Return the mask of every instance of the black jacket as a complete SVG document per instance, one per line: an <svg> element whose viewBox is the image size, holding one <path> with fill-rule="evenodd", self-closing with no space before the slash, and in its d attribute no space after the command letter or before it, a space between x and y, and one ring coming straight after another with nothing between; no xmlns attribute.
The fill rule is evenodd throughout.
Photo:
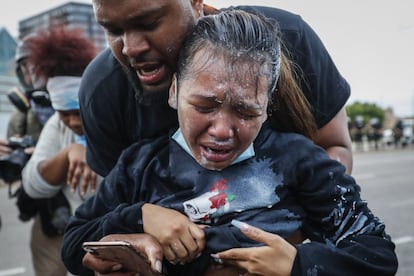
<svg viewBox="0 0 414 276"><path fill-rule="evenodd" d="M142 232L141 206L146 202L178 210L185 214L189 207L197 209L210 199L210 209L200 221L212 225L206 229L206 248L201 257L191 264L169 268L170 275L198 275L209 263L209 254L235 247L258 246L229 223L234 218L287 238L300 228L310 242L297 245L297 254L291 275L394 275L397 268L397 261L392 241L385 231L385 225L369 210L365 201L361 200L359 187L341 164L329 158L324 150L299 134L280 133L264 128L255 142L256 156L220 171L211 171L203 168L177 144L166 136L151 142L141 142L130 147L122 155L118 163L105 180L96 196L77 209L66 230L63 248L63 259L68 269L75 274L86 275L87 271L80 263L84 254L81 248L82 242L98 240L109 234Z"/></svg>

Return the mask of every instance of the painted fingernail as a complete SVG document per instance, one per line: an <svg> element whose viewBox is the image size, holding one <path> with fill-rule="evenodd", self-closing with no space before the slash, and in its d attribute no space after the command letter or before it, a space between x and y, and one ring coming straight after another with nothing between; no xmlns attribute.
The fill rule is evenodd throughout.
<svg viewBox="0 0 414 276"><path fill-rule="evenodd" d="M211 256L214 262L221 264L223 264L223 262L221 258L216 254L212 254L209 256Z"/></svg>
<svg viewBox="0 0 414 276"><path fill-rule="evenodd" d="M112 267L112 271L117 271L122 269L122 264L117 264Z"/></svg>
<svg viewBox="0 0 414 276"><path fill-rule="evenodd" d="M238 228L243 232L248 232L249 230L249 225L245 223L238 220L234 220L234 218L231 222L232 225Z"/></svg>
<svg viewBox="0 0 414 276"><path fill-rule="evenodd" d="M160 260L157 260L155 263L155 268L157 272L162 273L162 264Z"/></svg>
<svg viewBox="0 0 414 276"><path fill-rule="evenodd" d="M174 261L169 261L170 264L175 265L181 261L179 260L172 260Z"/></svg>

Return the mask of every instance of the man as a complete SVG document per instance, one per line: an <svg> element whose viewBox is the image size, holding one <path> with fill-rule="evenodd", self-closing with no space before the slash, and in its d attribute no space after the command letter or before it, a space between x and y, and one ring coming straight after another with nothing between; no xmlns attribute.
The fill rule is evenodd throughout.
<svg viewBox="0 0 414 276"><path fill-rule="evenodd" d="M122 150L131 144L142 139L156 137L164 133L172 126L177 125L177 118L174 110L168 107L167 98L172 76L175 70L178 52L185 35L200 16L217 11L209 6L204 5L202 0L141 0L137 1L125 0L93 0L97 21L104 27L110 49L106 50L90 64L83 77L80 93L80 107L88 145L87 160L93 170L105 176L115 164ZM259 12L278 21L286 47L295 64L299 66L302 90L311 106L318 129L313 138L315 142L326 149L331 158L338 160L346 166L348 174L352 169L352 160L351 143L347 126L346 114L344 106L350 94L349 86L339 73L323 45L315 33L299 16L274 8L242 6L238 8Z"/></svg>

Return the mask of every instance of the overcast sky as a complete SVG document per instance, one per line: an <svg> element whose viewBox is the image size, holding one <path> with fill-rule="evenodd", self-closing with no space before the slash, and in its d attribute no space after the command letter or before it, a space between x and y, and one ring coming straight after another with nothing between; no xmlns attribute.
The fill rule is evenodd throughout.
<svg viewBox="0 0 414 276"><path fill-rule="evenodd" d="M413 16L414 2L407 0L382 1L378 0L246 0L233 1L222 0L212 0L204 2L220 8L238 4L250 4L272 6L282 8L301 15L308 22L321 38L340 71L350 84L352 89L351 97L348 103L352 103L356 100L375 103L382 107L392 107L397 116L414 115L414 14ZM0 11L0 26L4 26L12 35L16 35L18 21L67 2L66 0L2 0L2 7ZM88 0L78 0L78 2L92 3Z"/></svg>

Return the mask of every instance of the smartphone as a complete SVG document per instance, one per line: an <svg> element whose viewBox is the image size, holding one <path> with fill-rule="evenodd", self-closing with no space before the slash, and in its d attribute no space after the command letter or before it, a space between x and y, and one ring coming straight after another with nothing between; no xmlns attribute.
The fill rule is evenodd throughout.
<svg viewBox="0 0 414 276"><path fill-rule="evenodd" d="M158 275L162 275L152 271L149 261L137 251L135 249L130 243L123 241L94 241L90 242L84 242L82 246L85 251L103 259L120 263L124 266L127 271L133 271L138 272L142 275L147 276Z"/></svg>

